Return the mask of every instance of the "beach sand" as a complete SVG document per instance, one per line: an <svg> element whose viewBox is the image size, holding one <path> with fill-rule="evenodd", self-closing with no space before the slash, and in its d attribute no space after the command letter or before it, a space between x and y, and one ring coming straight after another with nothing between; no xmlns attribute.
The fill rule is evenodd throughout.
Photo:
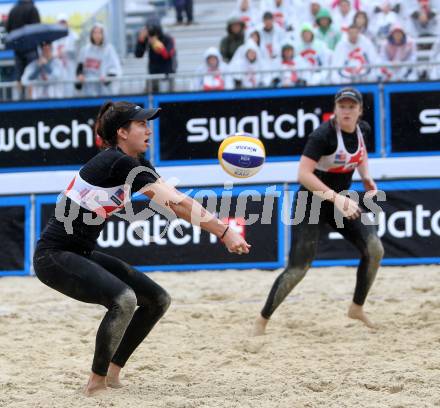
<svg viewBox="0 0 440 408"><path fill-rule="evenodd" d="M314 268L275 313L264 337L249 337L251 327L279 271L235 271L183 273L154 273L149 275L168 290L174 301L167 313L128 362L123 375L124 388L110 391L88 399L81 394L90 370L96 330L105 311L103 307L74 301L43 285L34 277L0 278L0 408L94 407L179 408L206 407L298 408L307 407L372 407L403 408L440 407L440 266L418 266L414 267L385 267L381 269L366 304L366 311L381 328L375 332L346 317L355 282L355 270L351 268Z"/></svg>

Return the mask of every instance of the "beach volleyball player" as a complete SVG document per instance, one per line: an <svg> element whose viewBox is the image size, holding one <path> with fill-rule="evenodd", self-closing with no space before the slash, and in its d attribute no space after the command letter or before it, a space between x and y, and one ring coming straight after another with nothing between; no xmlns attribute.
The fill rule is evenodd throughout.
<svg viewBox="0 0 440 408"><path fill-rule="evenodd" d="M84 165L58 201L54 216L51 217L38 242L34 256L34 267L37 277L48 286L70 297L84 302L102 305L108 309L98 329L91 373L85 391L86 395L92 395L108 387L120 387L119 372L134 351L169 307L170 297L165 290L145 275L121 260L95 250L95 243L109 216L120 209L129 205L130 192L141 192L168 211L219 237L229 251L240 254L249 252L249 246L241 236L204 209L199 203L180 193L161 179L151 164L143 156L148 146L148 140L152 133L147 122L158 117L159 109L146 110L129 102L108 102L102 106L98 116L96 130L107 147Z"/></svg>
<svg viewBox="0 0 440 408"><path fill-rule="evenodd" d="M268 321L274 312L297 284L302 280L315 257L321 226L327 224L338 231L359 250L361 256L358 268L353 301L349 307L348 316L360 320L370 327L375 327L363 310L363 306L370 288L373 283L383 255L383 247L374 225L362 221L361 212L357 202L339 193L349 189L354 171L356 167L363 181L364 187L370 197L376 194L377 188L369 174L367 154L364 139L371 138L371 127L364 121L360 120L363 108L363 97L355 88L343 88L334 97L334 117L329 121L324 123L310 135L300 159L298 177L301 186L296 195L293 208L297 210L302 206L306 209L302 221L292 225L292 239L288 265L275 281L260 315L254 324L254 335L264 334ZM311 201L317 197L323 200L314 221ZM337 228L336 216L343 220L343 228Z"/></svg>

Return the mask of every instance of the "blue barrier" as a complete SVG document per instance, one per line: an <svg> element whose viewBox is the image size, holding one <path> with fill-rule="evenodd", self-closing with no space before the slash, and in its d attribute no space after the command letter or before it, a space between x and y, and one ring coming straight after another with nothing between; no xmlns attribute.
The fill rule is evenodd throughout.
<svg viewBox="0 0 440 408"><path fill-rule="evenodd" d="M6 236L2 236L2 246L3 250L0 259L5 264L0 265L0 276L25 275L30 275L30 261L31 253L30 249L31 243L31 202L30 197L18 196L11 197L0 197L0 209L8 207L23 207L23 230L17 233L17 229L21 229L19 221L16 217L7 220L7 224L0 227L0 235L7 234ZM9 223L15 223L15 229L13 235L11 229L6 227ZM12 263L16 264L17 268L9 268L6 265ZM7 267L2 268L3 265Z"/></svg>

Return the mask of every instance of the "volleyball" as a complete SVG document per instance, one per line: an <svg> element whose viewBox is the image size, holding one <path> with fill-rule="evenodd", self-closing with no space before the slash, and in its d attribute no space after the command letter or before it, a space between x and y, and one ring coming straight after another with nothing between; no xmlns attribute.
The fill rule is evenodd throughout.
<svg viewBox="0 0 440 408"><path fill-rule="evenodd" d="M232 176L239 178L247 178L256 174L262 167L264 163L266 155L263 143L258 139L249 134L243 133L238 133L228 137L220 144L218 152L218 158L221 165L225 172Z"/></svg>

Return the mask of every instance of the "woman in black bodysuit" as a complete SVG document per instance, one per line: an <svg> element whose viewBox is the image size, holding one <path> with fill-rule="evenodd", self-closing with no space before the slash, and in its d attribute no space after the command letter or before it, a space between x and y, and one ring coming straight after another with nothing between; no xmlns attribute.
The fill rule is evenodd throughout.
<svg viewBox="0 0 440 408"><path fill-rule="evenodd" d="M102 107L97 119L97 131L107 148L84 165L61 196L55 211L38 242L34 256L34 267L36 275L43 283L68 296L81 301L103 305L108 309L98 329L91 375L85 390L87 396L109 387L120 387L119 372L134 351L169 307L170 297L166 291L145 275L119 259L94 250L96 241L110 215L128 205L132 192L141 192L165 209L219 237L229 251L240 254L249 252L249 246L241 236L204 209L200 204L167 184L158 176L154 168L143 156L148 146L148 140L152 132L146 122L159 116L159 109L146 110L129 102L108 102Z"/></svg>
<svg viewBox="0 0 440 408"><path fill-rule="evenodd" d="M364 139L371 137L371 127L361 119L363 104L362 96L355 88L344 88L335 95L334 118L323 124L310 135L300 160L298 175L298 180L301 186L296 195L293 208L306 210L301 222L292 224L292 241L288 265L275 281L260 315L254 324L254 335L261 335L265 333L266 326L272 314L297 284L303 279L315 256L321 226L326 223L339 232L359 250L361 257L357 272L357 280L353 300L348 312L349 317L363 321L369 327L375 327L365 313L363 307L368 291L373 283L383 255L383 246L377 234L376 227L366 222L356 201L339 193L349 189L354 171L356 167L363 181L364 187L370 197L376 195L377 187L369 174L367 155ZM343 219L343 227L339 228L338 221ZM322 200L320 208L314 205Z"/></svg>

